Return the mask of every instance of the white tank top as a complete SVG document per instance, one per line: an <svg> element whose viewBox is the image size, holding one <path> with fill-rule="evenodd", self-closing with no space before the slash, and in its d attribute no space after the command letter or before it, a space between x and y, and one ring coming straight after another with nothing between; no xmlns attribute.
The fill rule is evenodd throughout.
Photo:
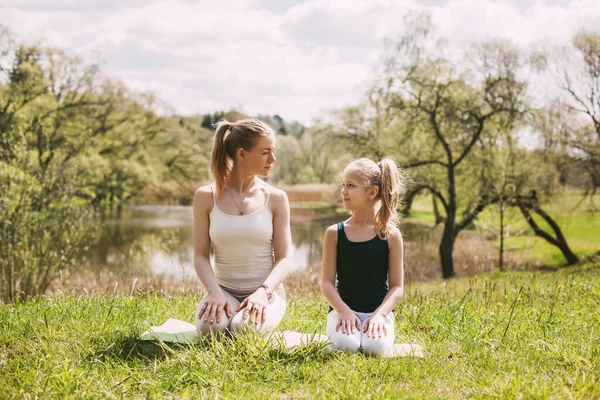
<svg viewBox="0 0 600 400"><path fill-rule="evenodd" d="M268 206L269 193L263 207L253 213L245 215L232 215L224 213L218 207L215 193L213 189L214 205L209 215L209 234L213 247L215 259L214 266L214 272L218 284L236 297L243 298L253 293L267 278L273 266L273 216Z"/></svg>

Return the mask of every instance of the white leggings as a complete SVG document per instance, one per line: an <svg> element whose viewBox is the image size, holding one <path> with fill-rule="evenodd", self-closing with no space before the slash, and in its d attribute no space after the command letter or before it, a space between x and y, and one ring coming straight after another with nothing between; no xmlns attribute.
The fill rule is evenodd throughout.
<svg viewBox="0 0 600 400"><path fill-rule="evenodd" d="M341 327L336 332L336 327L339 317L338 313L333 309L328 315L327 322L327 335L334 348L351 352L357 352L360 348L364 353L377 356L382 355L393 347L394 341L394 315L392 311L385 317L384 324L387 329L387 335L382 337L376 338L370 337L365 333L362 332L363 324L366 319L372 315L372 313L363 313L353 311L360 321L361 329L349 334L343 333Z"/></svg>
<svg viewBox="0 0 600 400"><path fill-rule="evenodd" d="M286 308L286 301L276 290L273 294L266 308L266 315L265 322L254 325L249 319L242 319L246 307L238 312L234 311L239 307L240 303L234 296L225 290L223 290L232 311L232 316L228 318L223 309L220 322L216 322L211 323L202 319L198 319L198 314L205 302L206 293L200 302L196 312L195 321L196 329L200 335L208 336L216 332L233 331L237 331L249 327L256 329L257 332L262 335L269 333L276 327L283 318Z"/></svg>

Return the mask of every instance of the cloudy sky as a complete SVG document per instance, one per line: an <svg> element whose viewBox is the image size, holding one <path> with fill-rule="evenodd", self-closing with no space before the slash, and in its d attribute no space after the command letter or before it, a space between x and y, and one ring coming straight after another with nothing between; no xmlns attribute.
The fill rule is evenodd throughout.
<svg viewBox="0 0 600 400"><path fill-rule="evenodd" d="M507 38L524 47L543 41L555 44L566 43L572 34L582 28L600 27L600 0L590 0L264 0L0 0L0 24L7 26L22 40L38 41L65 48L70 52L101 60L105 74L125 81L132 89L152 90L179 113L190 114L210 112L221 109L240 108L248 114L279 114L287 120L296 119L306 123L330 110L359 102L381 55L383 39L396 37L402 30L403 15L410 10L428 10L441 33L450 39L450 46L465 47L471 42L495 38Z"/></svg>

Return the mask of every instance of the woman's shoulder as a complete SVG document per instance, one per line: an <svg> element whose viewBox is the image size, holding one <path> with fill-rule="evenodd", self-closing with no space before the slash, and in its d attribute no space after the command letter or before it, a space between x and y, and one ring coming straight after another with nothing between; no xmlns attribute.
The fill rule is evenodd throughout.
<svg viewBox="0 0 600 400"><path fill-rule="evenodd" d="M212 206L213 200L213 194L215 189L214 184L204 185L199 187L195 192L194 197L194 205L199 205L199 206L211 204Z"/></svg>
<svg viewBox="0 0 600 400"><path fill-rule="evenodd" d="M270 200L274 200L275 204L288 204L288 197L286 192L271 185L259 179L260 185L261 190L263 190L265 194Z"/></svg>

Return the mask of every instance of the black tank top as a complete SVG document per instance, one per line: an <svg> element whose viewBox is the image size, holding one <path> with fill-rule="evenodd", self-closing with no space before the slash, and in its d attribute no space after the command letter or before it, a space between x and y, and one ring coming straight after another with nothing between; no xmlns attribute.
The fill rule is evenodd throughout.
<svg viewBox="0 0 600 400"><path fill-rule="evenodd" d="M369 313L375 311L382 303L388 291L387 281L388 277L388 264L389 254L388 243L377 236L370 240L363 242L350 242L345 233L343 222L338 224L337 258L336 262L337 270L337 289L341 298L353 311Z"/></svg>

